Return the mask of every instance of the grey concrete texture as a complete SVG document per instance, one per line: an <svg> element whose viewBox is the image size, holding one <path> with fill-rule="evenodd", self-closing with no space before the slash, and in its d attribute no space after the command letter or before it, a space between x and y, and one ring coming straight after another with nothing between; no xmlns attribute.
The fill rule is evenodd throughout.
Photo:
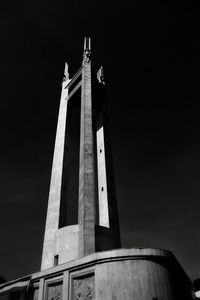
<svg viewBox="0 0 200 300"><path fill-rule="evenodd" d="M67 111L67 101L65 101L68 91L66 87L69 81L70 80L63 81L60 105L58 120L56 138L55 144L51 178L49 194L46 222L44 238L44 243L43 248L41 269L45 269L54 266L54 257L56 254L54 251L54 246L56 234L58 230L59 222L60 203L61 193L62 174L63 160L64 146L65 134L65 130Z"/></svg>
<svg viewBox="0 0 200 300"><path fill-rule="evenodd" d="M104 89L103 84L98 82L98 88L92 85L94 81L92 77L90 54L91 49L84 49L84 55L82 67L74 77L70 81L65 66L65 79L63 82L55 145L47 213L41 269L53 267L55 263L55 256L58 256L58 264L91 254L97 251L120 248L120 235L114 181L111 150L107 125L105 115L104 96L99 99L100 107L96 115L96 101L99 95L98 91ZM63 203L67 202L66 196L62 197L63 194L62 185L65 179L64 174L65 158L65 151L68 133L69 128L66 128L69 93L68 88L72 85L74 89L69 92L74 94L77 90L77 83L81 88L80 129L79 169L78 196L78 224L73 227L64 225L60 226L62 219L66 218L63 208ZM86 40L84 44L90 46L90 40ZM102 155L99 155L101 149Z"/></svg>
<svg viewBox="0 0 200 300"><path fill-rule="evenodd" d="M83 61L82 83L81 104L81 118L80 141L80 159L79 182L79 228L79 253L80 257L90 254L95 252L95 190L94 183L95 185L94 154L93 136L92 123L92 105L91 82L91 64L89 60L89 62Z"/></svg>
<svg viewBox="0 0 200 300"><path fill-rule="evenodd" d="M191 300L191 283L184 271L171 253L167 251L159 249L146 249L134 248L132 249L123 249L96 253L43 271L30 275L30 283L28 288L28 292L32 289L39 289L38 294L38 300L42 300L47 299L48 287L57 284L62 285L62 299L69 300L73 299L74 291L74 280L83 280L92 276L94 277L94 300L109 300L113 299L122 300L130 300L134 299L139 300L161 300ZM6 283L6 286L12 288L13 285L23 279L23 278L14 282ZM23 300L27 297L27 291L22 290ZM0 292L5 286L0 286ZM78 292L82 293L80 287Z"/></svg>

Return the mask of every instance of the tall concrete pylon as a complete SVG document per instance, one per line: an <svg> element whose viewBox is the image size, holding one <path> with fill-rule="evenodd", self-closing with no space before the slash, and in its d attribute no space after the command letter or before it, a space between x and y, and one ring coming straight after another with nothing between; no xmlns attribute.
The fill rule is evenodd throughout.
<svg viewBox="0 0 200 300"><path fill-rule="evenodd" d="M24 300L70 300L74 299L107 300L115 299L138 300L192 300L191 289L191 281L171 252L162 249L142 248L120 249L120 238L113 172L107 113L105 94L105 83L102 67L95 76L91 68L91 44L90 39L86 37L84 47L83 64L77 73L69 80L68 67L66 63L64 73L52 169L42 260L41 271L0 285L0 295L7 299Z"/></svg>
<svg viewBox="0 0 200 300"><path fill-rule="evenodd" d="M84 42L83 61L81 67L71 80L69 79L68 66L66 63L63 80L56 136L53 160L44 239L41 270L79 258L89 255L95 252L120 248L121 247L114 179L113 173L112 156L108 127L103 69L102 66L94 77L91 67L91 38L85 38ZM78 128L78 138L73 136L72 115L75 106L78 112L76 118L77 124L73 126ZM77 220L72 224L68 224L70 212L77 208ZM76 173L74 170L76 165L78 166ZM79 141L74 142L75 139Z"/></svg>

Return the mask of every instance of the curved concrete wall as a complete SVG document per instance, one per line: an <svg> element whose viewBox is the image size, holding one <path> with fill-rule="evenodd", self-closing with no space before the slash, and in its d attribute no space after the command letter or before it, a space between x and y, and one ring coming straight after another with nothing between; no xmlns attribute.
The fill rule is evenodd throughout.
<svg viewBox="0 0 200 300"><path fill-rule="evenodd" d="M58 254L58 264L62 264L69 260L73 260L78 258L78 244L79 226L77 225L71 225L58 229L58 230L55 235L55 238L54 247L52 247L52 251L54 251L54 256Z"/></svg>
<svg viewBox="0 0 200 300"><path fill-rule="evenodd" d="M134 258L134 257L127 260L113 261L97 265L95 269L96 295L95 299L110 300L110 299L123 300L132 300L130 299L139 300L178 300L189 299L190 292L189 283L186 279L182 281L180 279L183 277L179 273L177 277L172 273L176 271L171 268L171 263L159 258L147 258L149 257Z"/></svg>
<svg viewBox="0 0 200 300"><path fill-rule="evenodd" d="M189 279L186 274L172 254L168 251L156 249L145 249L135 248L133 249L122 249L96 253L92 255L58 266L58 268L67 270L67 282L65 285L73 287L73 280L78 280L79 286L83 286L83 291L87 290L86 282L93 284L94 294L91 299L100 300L175 300L187 300L191 299L191 284ZM67 300L75 299L73 289L67 291L64 287L63 294ZM45 274L52 273L51 269ZM78 294L82 295L80 289ZM81 299L85 299L83 294ZM89 280L88 276L92 276ZM77 288L74 285L74 290ZM92 290L90 285L89 289Z"/></svg>
<svg viewBox="0 0 200 300"><path fill-rule="evenodd" d="M61 300L84 300L88 299L95 300L191 300L191 282L184 271L171 253L163 250L153 249L121 249L119 250L95 253L91 255L33 274L30 276L31 284L28 284L30 292L31 289L37 291L36 296L31 299L48 300L54 299ZM6 283L0 290L0 294L3 292L12 293L18 286L23 278L15 282Z"/></svg>

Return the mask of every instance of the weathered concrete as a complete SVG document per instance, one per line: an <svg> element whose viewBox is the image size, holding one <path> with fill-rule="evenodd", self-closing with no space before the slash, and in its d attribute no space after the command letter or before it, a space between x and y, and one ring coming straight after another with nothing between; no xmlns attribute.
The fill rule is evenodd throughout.
<svg viewBox="0 0 200 300"><path fill-rule="evenodd" d="M101 67L97 74L98 83L93 85L93 104L95 112L95 118L94 122L96 127L96 140L97 162L97 170L98 180L99 222L96 227L96 251L99 251L111 249L116 249L121 247L121 243L117 205L114 174L113 167L112 149L110 140L108 119L107 114L107 104L105 92L105 82L103 76L103 68Z"/></svg>
<svg viewBox="0 0 200 300"><path fill-rule="evenodd" d="M95 252L95 181L94 158L93 132L92 117L92 101L91 78L90 45L90 39L86 39L85 42L83 63L82 80L81 108L81 118L80 141L80 156L79 179L79 253L80 257L90 254Z"/></svg>
<svg viewBox="0 0 200 300"><path fill-rule="evenodd" d="M97 170L98 176L98 190L99 210L99 225L102 226L110 228L109 220L108 201L107 181L106 170L105 150L104 139L104 132L103 125L102 127L98 129L96 135L97 135L96 140L97 138L97 166L98 172Z"/></svg>
<svg viewBox="0 0 200 300"><path fill-rule="evenodd" d="M54 251L55 255L59 255L59 259L58 263L61 264L71 260L77 259L78 257L78 249L79 243L78 245L79 231L79 226L77 225L72 225L70 226L66 226L62 228L61 228L57 231L55 236Z"/></svg>
<svg viewBox="0 0 200 300"><path fill-rule="evenodd" d="M118 300L191 300L191 284L188 277L170 252L157 249L146 249L136 248L102 252L98 252L120 247L120 236L113 170L111 145L109 135L105 101L103 72L102 67L98 73L98 83L91 75L90 46L90 39L85 39L83 66L70 81L68 77L67 65L65 71L65 77L63 82L53 162L45 232L41 271L17 280L6 283L0 286L0 295L11 293L9 299L28 300L70 300L74 299L109 300L113 299ZM68 118L70 114L70 106L67 101L73 101L74 95L81 86L81 97L80 150L79 181L79 217L78 224L65 227L66 215L64 209L68 196L63 192L67 179L65 167L69 167L66 157L69 137L69 127L66 133L67 107L68 109ZM97 214L95 210L97 204Z"/></svg>
<svg viewBox="0 0 200 300"><path fill-rule="evenodd" d="M63 159L65 136L65 131L67 111L67 101L64 99L68 96L68 91L67 86L70 81L68 77L67 64L65 70L65 76L63 81L58 120L54 153L50 186L48 204L46 222L42 259L41 269L45 269L54 266L54 257L56 254L54 251L55 236L59 226L60 201L61 195L62 174L63 164Z"/></svg>
<svg viewBox="0 0 200 300"><path fill-rule="evenodd" d="M87 299L84 295L90 295L89 299L96 300L109 300L113 299L120 300L142 300L191 300L191 282L172 254L168 251L156 249L124 249L97 253L87 256L31 275L31 282L28 288L28 294L32 289L32 294L36 293L34 299L38 300L50 299L65 300L77 299L73 295L77 295L79 299ZM9 284L11 289L20 280L0 286L0 293L4 288L9 289Z"/></svg>
<svg viewBox="0 0 200 300"><path fill-rule="evenodd" d="M65 75L63 83L57 129L53 162L48 205L41 269L49 268L55 265L55 259L58 264L99 251L111 249L120 247L120 237L113 171L111 149L105 114L106 109L104 88L103 69L101 68L97 76L99 81L92 79L91 68L91 57L90 38L86 38L85 41L82 66L72 79L69 79L67 65L65 69ZM74 100L73 96L76 92L81 87L80 130L79 176L78 207L78 224L74 227L67 229L66 222L67 208L69 202L67 191L70 176L69 172L68 147L70 143L70 128L69 124L70 108L69 102ZM76 228L75 232L72 228Z"/></svg>

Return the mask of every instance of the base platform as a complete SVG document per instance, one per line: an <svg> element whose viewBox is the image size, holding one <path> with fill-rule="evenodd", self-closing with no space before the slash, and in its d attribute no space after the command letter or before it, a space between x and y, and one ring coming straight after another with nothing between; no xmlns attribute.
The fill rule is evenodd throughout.
<svg viewBox="0 0 200 300"><path fill-rule="evenodd" d="M124 249L100 252L45 270L33 274L7 283L0 286L0 296L6 298L9 294L12 299L55 300L138 300L187 300L191 299L191 282L171 252L157 249L139 248Z"/></svg>

